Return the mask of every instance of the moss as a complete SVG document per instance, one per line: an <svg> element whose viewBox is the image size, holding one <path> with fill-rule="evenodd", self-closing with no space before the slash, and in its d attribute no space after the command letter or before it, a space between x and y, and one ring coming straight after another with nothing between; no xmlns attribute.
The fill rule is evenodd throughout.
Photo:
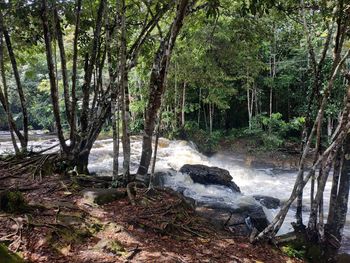
<svg viewBox="0 0 350 263"><path fill-rule="evenodd" d="M112 240L102 239L96 244L95 249L104 251L118 255L122 256L126 254L127 252L123 245L117 240Z"/></svg>
<svg viewBox="0 0 350 263"><path fill-rule="evenodd" d="M0 193L0 211L2 211L10 213L18 213L23 212L27 209L27 205L25 200L21 192L17 191L5 191Z"/></svg>
<svg viewBox="0 0 350 263"><path fill-rule="evenodd" d="M305 259L311 262L316 262L318 263L323 262L327 262L327 257L323 254L321 245L313 242L309 241L304 233L297 233L297 237L295 240L288 242L282 247L282 251L289 256L292 257L303 259Z"/></svg>
<svg viewBox="0 0 350 263"><path fill-rule="evenodd" d="M5 245L1 244L0 245L0 262L3 263L15 263L24 262L18 255L10 252Z"/></svg>
<svg viewBox="0 0 350 263"><path fill-rule="evenodd" d="M85 239L90 237L92 236L91 232L85 227L83 226L80 228L66 227L62 227L58 228L54 231L51 234L48 238L48 243L54 248L58 251L62 251L60 250L68 245L74 244L78 244L82 243Z"/></svg>
<svg viewBox="0 0 350 263"><path fill-rule="evenodd" d="M297 249L292 246L286 245L288 246L284 246L281 248L282 252L286 254L287 256L301 259L304 258L305 254L305 249Z"/></svg>

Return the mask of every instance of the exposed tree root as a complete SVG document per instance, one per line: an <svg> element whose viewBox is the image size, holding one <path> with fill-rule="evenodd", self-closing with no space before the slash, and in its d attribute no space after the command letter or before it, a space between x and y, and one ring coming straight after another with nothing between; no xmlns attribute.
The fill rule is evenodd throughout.
<svg viewBox="0 0 350 263"><path fill-rule="evenodd" d="M0 178L2 180L9 178L17 178L30 177L34 180L37 179L42 180L43 176L52 174L52 172L59 169L58 165L61 159L59 153L50 153L42 154L33 153L26 155L17 155L8 157L4 156L0 157L0 170L3 175Z"/></svg>
<svg viewBox="0 0 350 263"><path fill-rule="evenodd" d="M144 187L146 187L143 183L139 182L130 182L127 186L127 193L130 203L135 206L136 204L135 198L137 190L137 186Z"/></svg>

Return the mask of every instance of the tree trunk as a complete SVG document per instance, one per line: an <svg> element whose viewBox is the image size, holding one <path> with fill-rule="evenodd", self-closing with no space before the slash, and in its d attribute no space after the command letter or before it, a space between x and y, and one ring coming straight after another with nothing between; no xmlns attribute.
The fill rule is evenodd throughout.
<svg viewBox="0 0 350 263"><path fill-rule="evenodd" d="M323 169L323 176L327 178L331 163L334 158L335 152L339 149L340 145L346 134L345 132L350 128L350 123L347 123L348 118L348 114L350 110L350 86L348 86L346 101L343 112L341 121L338 125L337 132L331 145L321 155L303 180L302 179L306 157L309 152L311 143L315 133L317 125L322 118L324 109L329 97L329 95L334 85L334 81L341 67L350 53L349 50L340 61L336 62L336 67L335 65L327 86L324 91L322 100L316 119L303 149L303 153L300 160L299 169L295 184L290 197L272 221L269 226L262 231L254 240L258 240L267 236L273 237L278 231L282 225L290 206L298 195L300 195L303 189L310 178L315 172L316 167L321 163L328 169ZM319 200L314 200L312 210L319 205ZM309 220L309 225L313 226L316 223ZM322 190L324 184L320 184L319 190ZM316 198L320 198L320 194L316 194ZM309 218L313 218L311 214Z"/></svg>
<svg viewBox="0 0 350 263"><path fill-rule="evenodd" d="M330 197L329 208L328 218L327 221L327 225L331 226L334 222L334 219L336 207L336 203L338 192L340 174L341 174L342 167L344 160L344 154L342 150L340 150L337 155L333 168L334 172L333 173L332 184Z"/></svg>
<svg viewBox="0 0 350 263"><path fill-rule="evenodd" d="M0 89L0 101L7 115L8 126L9 128L11 139L14 149L15 153L17 154L19 153L19 149L17 145L16 139L14 133L14 129L16 129L13 124L14 124L9 102L7 88L7 83L6 79L4 63L3 52L3 35L0 27L0 65L1 77L4 91L2 92L1 86ZM19 131L16 132L21 135Z"/></svg>
<svg viewBox="0 0 350 263"><path fill-rule="evenodd" d="M56 81L55 68L53 62L52 56L51 37L49 29L48 14L48 9L46 0L42 0L42 20L43 24L44 36L46 51L47 64L49 72L50 86L51 96L54 116L57 130L57 134L63 151L68 154L69 149L66 143L63 134L59 106L59 98L58 89Z"/></svg>
<svg viewBox="0 0 350 263"><path fill-rule="evenodd" d="M111 111L112 115L112 120L113 140L113 179L114 181L119 179L118 176L119 176L118 171L119 173L119 106L119 98L116 98L112 103Z"/></svg>
<svg viewBox="0 0 350 263"><path fill-rule="evenodd" d="M182 95L182 99L181 114L181 127L184 128L185 124L185 112L186 96L186 85L187 85L185 81L183 85Z"/></svg>
<svg viewBox="0 0 350 263"><path fill-rule="evenodd" d="M197 121L198 127L200 127L200 123L201 109L201 88L199 88L199 98L198 103L199 107L198 108L198 114Z"/></svg>
<svg viewBox="0 0 350 263"><path fill-rule="evenodd" d="M122 0L120 8L120 28L121 32L120 45L120 68L119 72L120 76L120 86L121 110L122 132L123 158L123 178L125 182L129 182L130 172L130 156L131 154L130 143L129 120L130 122L129 103L128 80L127 62L127 58L126 21L126 11L125 0Z"/></svg>
<svg viewBox="0 0 350 263"><path fill-rule="evenodd" d="M89 109L90 91L90 87L93 73L96 62L98 48L101 36L101 31L106 4L106 0L100 0L99 6L97 14L96 23L94 31L94 35L93 39L90 59L86 60L86 63L84 79L84 83L82 87L83 95L83 100L80 120L81 126L82 137L86 137L89 121L88 119L89 115Z"/></svg>
<svg viewBox="0 0 350 263"><path fill-rule="evenodd" d="M162 112L159 113L157 128L156 129L156 134L154 150L153 160L151 170L150 180L149 185L149 189L152 189L154 185L154 177L156 161L157 156L158 144L160 133L160 129L162 116Z"/></svg>
<svg viewBox="0 0 350 263"><path fill-rule="evenodd" d="M208 104L209 110L209 132L211 136L213 129L213 107L212 103L210 103Z"/></svg>
<svg viewBox="0 0 350 263"><path fill-rule="evenodd" d="M25 96L24 93L18 70L16 58L13 49L10 36L4 24L2 13L1 11L0 13L0 30L4 36L6 45L7 47L8 53L11 63L17 88L17 90L20 100L21 107L23 118L23 140L20 140L21 144L22 150L27 151L28 137L28 116Z"/></svg>
<svg viewBox="0 0 350 263"><path fill-rule="evenodd" d="M58 14L56 7L54 9L55 27L56 35L59 48L61 64L62 77L63 83L64 99L66 114L67 120L70 126L72 125L72 121L71 108L72 108L71 103L69 92L69 86L68 79L67 66L66 55L64 45L64 41L61 26L61 20ZM57 71L57 66L56 69Z"/></svg>
<svg viewBox="0 0 350 263"><path fill-rule="evenodd" d="M341 174L339 182L339 187L338 191L336 207L334 225L332 231L337 238L341 241L342 231L346 221L346 217L348 209L348 204L350 185L350 138L348 134L344 148L344 162L342 167Z"/></svg>
<svg viewBox="0 0 350 263"><path fill-rule="evenodd" d="M247 102L248 118L248 126L250 130L251 128L251 119L252 115L251 117L250 106L250 94L248 86L247 89L247 94L246 92L247 98Z"/></svg>
<svg viewBox="0 0 350 263"><path fill-rule="evenodd" d="M177 37L183 24L187 9L189 5L189 0L181 0L177 7L176 16L170 27L168 34L162 42L155 56L150 79L150 92L145 121L144 126L144 133L143 138L141 160L137 173L142 176L147 174L150 163L152 152L152 137L154 129L156 117L161 104L161 99L165 89L165 84L170 57Z"/></svg>
<svg viewBox="0 0 350 263"><path fill-rule="evenodd" d="M75 29L73 45L73 56L72 77L72 82L71 95L72 99L71 110L71 120L70 129L71 127L70 137L71 143L69 144L73 147L72 148L75 146L76 126L77 126L76 121L77 117L76 112L76 106L77 102L76 97L77 68L78 50L78 41L80 26L80 17L82 0L77 0L75 13L76 15L75 25Z"/></svg>

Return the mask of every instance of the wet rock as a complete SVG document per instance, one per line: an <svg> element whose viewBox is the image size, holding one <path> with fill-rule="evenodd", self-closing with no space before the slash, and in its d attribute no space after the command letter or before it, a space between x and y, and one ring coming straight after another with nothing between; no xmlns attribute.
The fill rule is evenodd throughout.
<svg viewBox="0 0 350 263"><path fill-rule="evenodd" d="M221 203L217 203L203 204L197 204L196 211L199 215L204 217L210 220L217 228L222 229L228 229L236 235L241 235L248 236L253 228L254 227L260 231L261 231L267 227L269 223L265 214L262 207L257 204L244 205L239 207L234 207L227 204Z"/></svg>
<svg viewBox="0 0 350 263"><path fill-rule="evenodd" d="M165 179L166 176L173 176L176 171L172 169L165 169L167 170L159 171L155 172L154 175L153 182L154 186L156 186L162 188L164 187ZM136 175L136 180L145 184L146 185L150 184L149 183L150 178L150 174L148 174L144 176Z"/></svg>
<svg viewBox="0 0 350 263"><path fill-rule="evenodd" d="M280 205L281 202L280 201L278 198L275 198L270 196L258 195L254 195L253 198L259 202L264 206L269 209L277 209Z"/></svg>
<svg viewBox="0 0 350 263"><path fill-rule="evenodd" d="M232 214L228 211L202 206L197 206L195 210L198 215L207 219L218 229L219 229L223 230L226 226L226 222L230 219L231 215Z"/></svg>
<svg viewBox="0 0 350 263"><path fill-rule="evenodd" d="M94 203L100 205L106 204L122 198L126 197L126 190L116 189L92 188L90 189L84 189L82 192L83 198L89 203Z"/></svg>
<svg viewBox="0 0 350 263"><path fill-rule="evenodd" d="M336 262L339 263L346 263L350 262L350 254L342 253L343 254L339 254L336 259Z"/></svg>
<svg viewBox="0 0 350 263"><path fill-rule="evenodd" d="M197 164L195 165L185 164L187 165L182 166L179 172L184 173L189 175L194 182L206 185L214 184L215 185L221 185L225 186L229 188L235 192L240 192L240 188L232 181L232 177L228 171L224 169L216 167L211 167Z"/></svg>

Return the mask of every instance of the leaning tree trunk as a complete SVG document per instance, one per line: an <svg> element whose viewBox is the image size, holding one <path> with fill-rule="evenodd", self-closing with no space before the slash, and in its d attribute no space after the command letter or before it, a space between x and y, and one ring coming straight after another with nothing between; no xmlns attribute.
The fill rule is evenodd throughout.
<svg viewBox="0 0 350 263"><path fill-rule="evenodd" d="M146 112L146 116L144 124L144 131L140 164L137 173L142 176L147 174L151 159L152 153L152 138L155 125L155 120L159 109L161 105L161 99L165 89L165 85L170 57L177 37L182 27L186 13L190 0L181 0L177 7L176 16L171 26L167 35L160 45L156 54L153 65L150 80L150 94Z"/></svg>
<svg viewBox="0 0 350 263"><path fill-rule="evenodd" d="M0 30L2 33L4 37L12 67L19 97L20 101L23 118L23 136L19 137L22 149L22 150L26 151L27 150L28 138L28 115L27 110L26 101L22 85L18 69L17 64L16 58L14 53L10 36L8 31L4 24L2 13L1 11L0 13Z"/></svg>
<svg viewBox="0 0 350 263"><path fill-rule="evenodd" d="M1 87L0 88L0 101L6 113L7 117L8 125L10 133L11 139L14 149L15 153L18 154L19 152L19 148L18 148L16 139L14 134L14 130L16 129L16 133L20 135L21 136L19 130L15 127L13 118L11 112L8 96L7 87L7 83L5 74L5 70L3 54L3 38L1 28L0 31L0 66L1 76L3 87L3 93Z"/></svg>
<svg viewBox="0 0 350 263"><path fill-rule="evenodd" d="M322 101L317 116L307 140L300 160L299 169L295 184L290 197L269 225L254 239L257 240L268 237L269 238L273 238L281 227L289 209L294 200L302 193L303 189L310 178L315 172L317 166L321 163L328 169L323 169L322 176L327 177L330 168L326 166L331 164L335 157L335 154L339 148L346 134L345 131L350 128L350 123L347 123L348 118L348 114L350 110L350 86L348 86L346 101L343 112L342 119L337 128L337 133L333 140L332 144L328 147L313 165L311 169L304 179L303 177L304 167L307 155L309 152L312 140L316 131L318 123L323 117L323 112L328 100L331 91L334 85L334 82L340 69L350 53L349 49L341 60L335 63L334 70L326 88L325 88ZM317 208L319 204L320 192L324 188L323 181L319 186L319 188L312 206L312 210L309 221L309 226L313 227L315 224L315 208L317 216Z"/></svg>

